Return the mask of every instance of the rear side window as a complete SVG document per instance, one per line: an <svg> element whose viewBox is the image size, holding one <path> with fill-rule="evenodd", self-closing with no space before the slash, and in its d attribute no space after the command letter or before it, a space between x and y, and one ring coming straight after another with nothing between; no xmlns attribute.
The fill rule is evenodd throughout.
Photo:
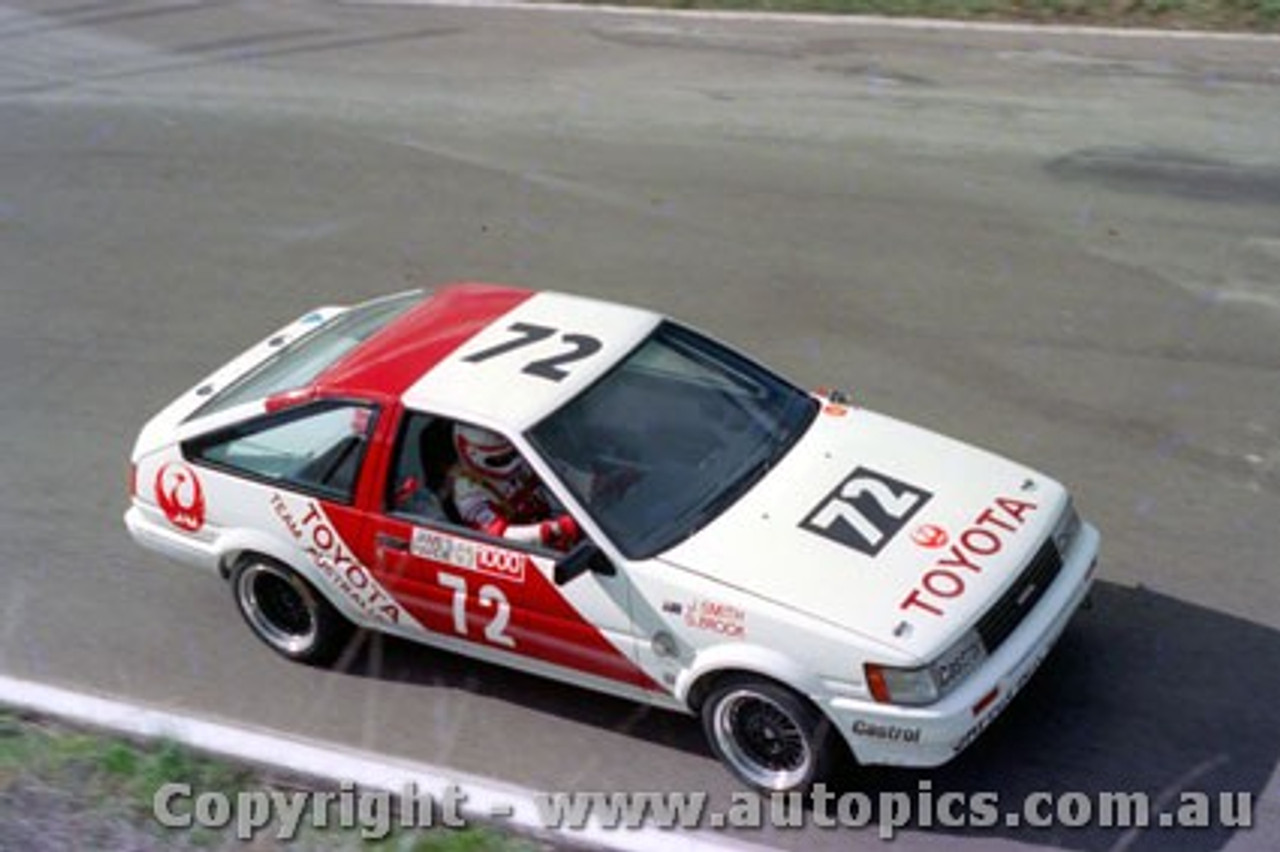
<svg viewBox="0 0 1280 852"><path fill-rule="evenodd" d="M189 420L233 407L239 404L266 398L278 393L306 386L328 367L421 301L425 294L421 291L413 291L371 301L353 308L291 343L255 369L220 391L190 416Z"/></svg>
<svg viewBox="0 0 1280 852"><path fill-rule="evenodd" d="M191 460L259 480L343 502L351 502L376 412L371 406L357 403L325 402L258 419L193 440L184 446L185 453Z"/></svg>

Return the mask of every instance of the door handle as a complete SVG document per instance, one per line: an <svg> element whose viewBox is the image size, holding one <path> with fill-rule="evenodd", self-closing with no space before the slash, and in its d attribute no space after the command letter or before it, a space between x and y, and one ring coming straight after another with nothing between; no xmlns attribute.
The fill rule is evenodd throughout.
<svg viewBox="0 0 1280 852"><path fill-rule="evenodd" d="M379 547L391 550L404 551L408 551L410 546L409 540L404 538L384 533L378 533L375 538L375 543Z"/></svg>

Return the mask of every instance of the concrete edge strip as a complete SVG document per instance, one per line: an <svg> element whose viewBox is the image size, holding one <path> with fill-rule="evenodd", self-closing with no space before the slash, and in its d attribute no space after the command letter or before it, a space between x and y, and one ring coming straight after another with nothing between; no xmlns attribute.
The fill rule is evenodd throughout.
<svg viewBox="0 0 1280 852"><path fill-rule="evenodd" d="M580 830L545 828L540 820L533 789L440 766L398 758L267 729L236 725L0 675L0 705L46 715L94 728L147 738L165 737L208 754L339 783L352 782L359 787L400 793L411 783L420 795L428 795L438 801L452 785L467 795L463 812L481 821L545 836L557 836L569 842L625 852L671 846L690 852L749 852L766 849L703 831L674 832L651 828L606 830L597 823Z"/></svg>
<svg viewBox="0 0 1280 852"><path fill-rule="evenodd" d="M611 15L717 21L733 21L800 24L825 24L892 29L1103 37L1130 39L1280 43L1280 34L1225 31L1171 30L1075 25L1022 23L1010 21L974 21L905 17L692 9L666 9L650 7L529 0L340 0L341 5L357 6L470 8L560 13L595 13Z"/></svg>

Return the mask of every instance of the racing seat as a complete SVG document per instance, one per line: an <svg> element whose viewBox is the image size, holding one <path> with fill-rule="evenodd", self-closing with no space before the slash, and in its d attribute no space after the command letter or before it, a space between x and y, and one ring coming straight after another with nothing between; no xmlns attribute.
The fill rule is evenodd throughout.
<svg viewBox="0 0 1280 852"><path fill-rule="evenodd" d="M453 422L443 418L435 418L419 432L419 454L423 476L423 487L435 495L443 509L447 520L460 525L461 519L454 505L448 484L448 473L457 461L453 440Z"/></svg>

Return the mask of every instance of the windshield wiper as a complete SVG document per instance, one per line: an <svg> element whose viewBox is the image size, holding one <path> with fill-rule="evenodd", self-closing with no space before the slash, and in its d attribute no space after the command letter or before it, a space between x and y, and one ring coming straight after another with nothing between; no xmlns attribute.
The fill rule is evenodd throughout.
<svg viewBox="0 0 1280 852"><path fill-rule="evenodd" d="M754 465L738 477L728 486L722 489L695 513L692 521L680 535L659 550L666 550L691 537L724 512L770 471L773 465L772 453L768 461Z"/></svg>
<svg viewBox="0 0 1280 852"><path fill-rule="evenodd" d="M774 468L807 430L815 419L818 407L816 401L806 399L808 416L793 429L783 432L771 432L765 437L770 446L765 458L745 471L727 487L723 489L696 512L691 523L682 534L659 550L665 550L691 537L735 503Z"/></svg>

